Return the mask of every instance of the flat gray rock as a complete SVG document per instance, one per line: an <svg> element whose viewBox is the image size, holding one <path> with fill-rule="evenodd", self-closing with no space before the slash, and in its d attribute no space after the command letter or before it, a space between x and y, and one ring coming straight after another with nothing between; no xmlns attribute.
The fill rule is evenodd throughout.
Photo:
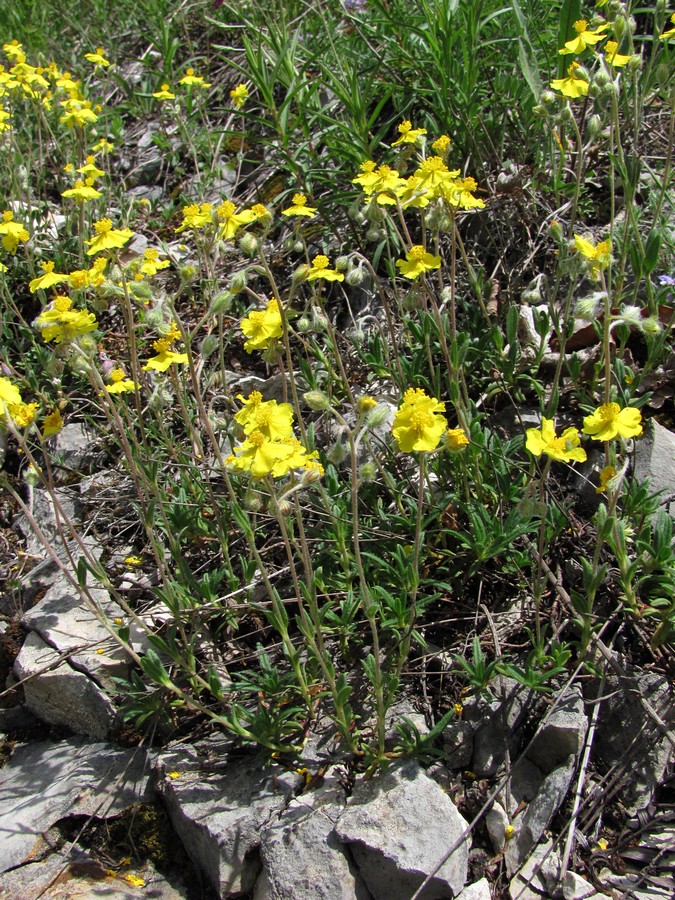
<svg viewBox="0 0 675 900"><path fill-rule="evenodd" d="M459 900L491 900L491 896L490 885L486 878L483 878L478 881L464 888L464 889L459 896Z"/></svg>
<svg viewBox="0 0 675 900"><path fill-rule="evenodd" d="M39 719L50 724L66 726L77 733L97 738L106 738L116 717L115 708L110 700L91 678L73 668L36 633L30 633L26 639L14 663L13 674L23 685L25 707Z"/></svg>
<svg viewBox="0 0 675 900"><path fill-rule="evenodd" d="M336 824L336 834L342 842L347 843L361 875L374 900L408 900L440 862L466 829L467 824L447 795L413 760L392 766L385 774L368 781L362 780L356 784L348 806ZM452 854L433 877L421 896L426 900L444 900L459 893L466 881L469 846L468 837Z"/></svg>
<svg viewBox="0 0 675 900"><path fill-rule="evenodd" d="M662 491L664 498L675 494L675 434L652 419L645 430L645 436L635 441L635 477L640 481L651 478L651 493ZM675 502L671 501L665 508L675 517Z"/></svg>
<svg viewBox="0 0 675 900"><path fill-rule="evenodd" d="M228 743L223 741L224 746L220 753L216 744L210 744L207 752L200 755L199 748L181 747L161 754L157 770L159 790L172 823L194 864L219 896L246 894L252 891L261 868L259 850L263 830L288 804L303 782L301 776L288 774L276 767L264 765L254 756L239 759L227 758Z"/></svg>
<svg viewBox="0 0 675 900"><path fill-rule="evenodd" d="M0 796L0 872L19 866L41 852L41 835L60 819L73 815L94 815L104 817L118 814L132 804L150 801L152 797L145 753L139 750L118 749L111 744L74 739L55 742L50 741L18 745L7 764L0 772L1 785Z"/></svg>

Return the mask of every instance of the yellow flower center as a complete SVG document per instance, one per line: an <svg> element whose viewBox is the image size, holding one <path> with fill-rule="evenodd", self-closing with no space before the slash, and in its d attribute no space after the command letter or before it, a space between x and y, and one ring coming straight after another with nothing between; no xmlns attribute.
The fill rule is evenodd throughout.
<svg viewBox="0 0 675 900"><path fill-rule="evenodd" d="M440 157L431 157L421 162L420 169L423 173L427 174L435 172L439 172L448 171L446 165Z"/></svg>
<svg viewBox="0 0 675 900"><path fill-rule="evenodd" d="M50 273L53 271L54 267L54 262L52 261L48 261L50 262L45 262L41 264L41 266L45 274Z"/></svg>
<svg viewBox="0 0 675 900"><path fill-rule="evenodd" d="M433 416L431 413L421 410L416 410L411 414L410 423L412 430L418 435L423 435L425 430L426 429L434 424Z"/></svg>
<svg viewBox="0 0 675 900"><path fill-rule="evenodd" d="M55 299L53 303L53 307L60 312L65 312L69 310L72 305L72 301L66 297L60 296Z"/></svg>
<svg viewBox="0 0 675 900"><path fill-rule="evenodd" d="M2 216L3 222L11 222L13 219L13 212L8 210L7 210L2 213Z"/></svg>
<svg viewBox="0 0 675 900"><path fill-rule="evenodd" d="M613 422L618 418L621 408L618 403L611 403L607 404L604 404L597 409L597 414L603 424L609 424Z"/></svg>
<svg viewBox="0 0 675 900"><path fill-rule="evenodd" d="M111 371L109 378L112 383L117 383L122 381L126 378L125 373L121 368L116 368Z"/></svg>
<svg viewBox="0 0 675 900"><path fill-rule="evenodd" d="M263 445L267 440L263 433L259 431L254 431L249 435L248 439L251 445L257 448Z"/></svg>
<svg viewBox="0 0 675 900"><path fill-rule="evenodd" d="M306 194L298 193L293 196L292 201L293 205L300 207L305 205L306 201Z"/></svg>
<svg viewBox="0 0 675 900"><path fill-rule="evenodd" d="M230 201L225 201L218 207L217 212L219 219L225 219L231 217L234 213L236 208L234 203Z"/></svg>
<svg viewBox="0 0 675 900"><path fill-rule="evenodd" d="M104 218L94 223L94 228L95 232L99 235L103 235L107 233L112 230L112 221L108 218Z"/></svg>
<svg viewBox="0 0 675 900"><path fill-rule="evenodd" d="M586 19L580 19L574 23L574 28L577 33L580 34L587 30L588 23Z"/></svg>
<svg viewBox="0 0 675 900"><path fill-rule="evenodd" d="M327 269L329 262L328 258L324 255L317 255L313 260L312 265L314 269L319 270Z"/></svg>
<svg viewBox="0 0 675 900"><path fill-rule="evenodd" d="M403 135L408 133L412 128L412 123L408 120L404 120L398 127L398 131Z"/></svg>
<svg viewBox="0 0 675 900"><path fill-rule="evenodd" d="M414 245L407 254L408 261L415 262L420 261L423 259L427 252L424 246L418 245Z"/></svg>

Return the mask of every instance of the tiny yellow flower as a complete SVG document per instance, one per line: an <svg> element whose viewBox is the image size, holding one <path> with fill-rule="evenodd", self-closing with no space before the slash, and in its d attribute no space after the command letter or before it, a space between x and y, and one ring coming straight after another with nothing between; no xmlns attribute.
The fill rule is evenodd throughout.
<svg viewBox="0 0 675 900"><path fill-rule="evenodd" d="M307 275L307 280L310 281L318 279L322 279L328 281L336 281L340 282L344 281L344 275L329 267L329 258L321 254L314 257L312 261L312 267Z"/></svg>
<svg viewBox="0 0 675 900"><path fill-rule="evenodd" d="M97 167L95 164L95 156L92 155L87 156L85 165L77 169L77 172L85 176L85 178L89 178L94 179L104 177L105 172Z"/></svg>
<svg viewBox="0 0 675 900"><path fill-rule="evenodd" d="M126 228L116 230L112 228L112 221L108 218L104 218L94 223L94 229L96 233L96 237L84 242L90 246L86 252L89 257L99 252L110 249L118 249L124 246L133 236L134 232L130 229Z"/></svg>
<svg viewBox="0 0 675 900"><path fill-rule="evenodd" d="M444 134L431 144L434 153L440 156L444 156L447 152L452 142L450 136Z"/></svg>
<svg viewBox="0 0 675 900"><path fill-rule="evenodd" d="M184 77L180 79L179 84L190 87L195 86L206 89L212 85L204 81L203 77L195 75L193 68L188 68Z"/></svg>
<svg viewBox="0 0 675 900"><path fill-rule="evenodd" d="M609 41L605 44L604 51L606 60L612 67L617 68L625 66L631 59L631 55L624 55L618 54L618 43L615 41Z"/></svg>
<svg viewBox="0 0 675 900"><path fill-rule="evenodd" d="M137 390L140 386L135 382L127 377L123 369L119 368L114 368L109 375L110 384L105 387L109 394L114 394L128 392Z"/></svg>
<svg viewBox="0 0 675 900"><path fill-rule="evenodd" d="M180 778L182 773L181 773L177 771L172 771L167 773L167 775L170 779L175 780Z"/></svg>
<svg viewBox="0 0 675 900"><path fill-rule="evenodd" d="M13 254L16 252L19 242L27 242L30 236L28 232L22 224L14 221L14 216L13 212L9 210L5 210L2 214L2 219L0 222L0 234L2 238L1 242L4 249Z"/></svg>
<svg viewBox="0 0 675 900"><path fill-rule="evenodd" d="M671 38L675 37L675 12L671 16L670 21L673 25L673 27L661 34L660 37L661 40L667 40Z"/></svg>
<svg viewBox="0 0 675 900"><path fill-rule="evenodd" d="M59 409L57 408L45 417L43 424L42 434L45 438L52 435L58 434L61 430L64 423Z"/></svg>
<svg viewBox="0 0 675 900"><path fill-rule="evenodd" d="M587 20L582 19L574 22L574 28L576 33L576 37L565 43L564 47L558 51L562 55L574 54L577 55L583 53L588 47L594 45L608 36L603 33L611 26L606 22L601 24L594 31L588 29L588 24Z"/></svg>
<svg viewBox="0 0 675 900"><path fill-rule="evenodd" d="M171 100L175 99L176 95L171 91L168 83L163 83L161 86L159 91L153 92L152 96L157 99L162 101L167 100Z"/></svg>
<svg viewBox="0 0 675 900"><path fill-rule="evenodd" d="M93 179L88 179L84 181L80 179L76 181L73 187L62 192L62 196L68 199L72 199L78 202L85 202L89 200L96 199L103 195L93 187Z"/></svg>
<svg viewBox="0 0 675 900"><path fill-rule="evenodd" d="M513 839L515 835L515 827L510 824L505 826L504 833L505 841L509 841Z"/></svg>
<svg viewBox="0 0 675 900"><path fill-rule="evenodd" d="M415 144L421 136L426 135L427 133L426 129L413 129L412 124L409 120L405 120L398 125L398 130L400 137L392 143L392 147L403 144Z"/></svg>
<svg viewBox="0 0 675 900"><path fill-rule="evenodd" d="M272 298L268 303L266 309L261 311L254 310L239 323L244 336L249 339L243 344L246 352L250 353L254 350L263 350L268 348L272 342L282 336L282 319L277 298Z"/></svg>
<svg viewBox="0 0 675 900"><path fill-rule="evenodd" d="M370 395L362 395L357 402L357 410L360 415L364 415L377 406L377 400Z"/></svg>
<svg viewBox="0 0 675 900"><path fill-rule="evenodd" d="M394 418L392 432L400 450L405 453L418 452L430 452L437 448L443 434L447 429L447 421L444 416L445 404L427 395L423 390L411 388L405 392L403 401Z"/></svg>
<svg viewBox="0 0 675 900"><path fill-rule="evenodd" d="M184 364L188 363L188 354L177 352L171 349L171 345L174 339L169 334L165 337L157 340L153 343L153 348L156 352L155 356L150 358L143 368L143 371L156 370L154 371L164 372L173 364Z"/></svg>
<svg viewBox="0 0 675 900"><path fill-rule="evenodd" d="M574 461L583 462L587 459L586 451L580 445L580 438L578 430L572 427L568 428L558 437L555 432L555 428L553 420L542 418L541 429L531 428L527 430L526 448L533 456L538 457L544 453L557 461L570 462Z"/></svg>
<svg viewBox="0 0 675 900"><path fill-rule="evenodd" d="M591 415L584 418L583 433L589 435L593 440L608 441L618 437L625 439L639 437L642 433L641 414L640 410L632 407L621 408L618 403L613 402L599 406Z"/></svg>
<svg viewBox="0 0 675 900"><path fill-rule="evenodd" d="M246 84L241 83L230 91L230 97L234 106L237 108L241 108L250 95Z"/></svg>
<svg viewBox="0 0 675 900"><path fill-rule="evenodd" d="M418 245L414 245L406 254L406 260L397 260L395 264L400 270L402 275L408 279L415 280L427 271L432 270L439 269L441 264L441 260L440 256L435 256L428 252L425 247Z"/></svg>
<svg viewBox="0 0 675 900"><path fill-rule="evenodd" d="M470 441L465 432L462 428L454 428L447 431L444 436L445 447L451 452L459 452L469 445Z"/></svg>
<svg viewBox="0 0 675 900"><path fill-rule="evenodd" d="M143 557L132 555L124 558L123 562L128 565L136 567L143 564ZM121 619L120 622L121 625Z"/></svg>
<svg viewBox="0 0 675 900"><path fill-rule="evenodd" d="M182 210L183 216L183 220L180 226L175 229L175 233L180 233L188 229L199 229L204 227L212 222L212 215L213 205L210 203L202 203L200 204L192 204L187 206Z"/></svg>
<svg viewBox="0 0 675 900"><path fill-rule="evenodd" d="M596 493L606 493L610 485L611 480L616 476L616 471L613 465L605 466L600 473L600 483L598 487L596 487Z"/></svg>
<svg viewBox="0 0 675 900"><path fill-rule="evenodd" d="M17 426L21 428L25 428L32 424L35 419L38 406L37 402L28 404L21 402L21 403L8 405L9 414Z"/></svg>
<svg viewBox="0 0 675 900"><path fill-rule="evenodd" d="M124 876L124 880L132 887L144 887L146 883L144 879L134 874L130 873Z"/></svg>
<svg viewBox="0 0 675 900"><path fill-rule="evenodd" d="M29 282L29 289L31 293L35 293L39 289L45 290L55 285L68 280L68 275L61 273L54 272L54 261L40 263L43 270L43 275L37 277Z"/></svg>
<svg viewBox="0 0 675 900"><path fill-rule="evenodd" d="M612 247L610 241L601 241L597 245L593 245L590 241L575 234L574 239L575 249L584 256L588 263L588 270L590 277L595 280L599 280L601 272L608 268L611 261L611 255Z"/></svg>
<svg viewBox="0 0 675 900"><path fill-rule="evenodd" d="M105 57L105 52L103 48L97 47L95 52L85 53L84 58L95 65L106 67L110 66L110 62Z"/></svg>
<svg viewBox="0 0 675 900"><path fill-rule="evenodd" d="M219 240L226 241L231 240L242 225L249 224L256 220L256 213L252 210L243 210L237 213L235 204L231 200L226 200L217 207L216 214L219 222L222 223L218 236Z"/></svg>
<svg viewBox="0 0 675 900"><path fill-rule="evenodd" d="M58 344L69 342L96 329L97 323L95 315L82 310L72 309L72 302L68 297L56 296L52 302L49 309L44 310L35 321L35 326L41 330L42 338L47 342L54 340Z"/></svg>
<svg viewBox="0 0 675 900"><path fill-rule="evenodd" d="M282 215L289 216L307 217L311 218L315 216L317 209L306 205L307 196L301 193L293 194L292 201L292 205L286 209L282 210Z"/></svg>
<svg viewBox="0 0 675 900"><path fill-rule="evenodd" d="M555 79L549 84L553 89L560 91L563 95L572 99L577 99L588 94L589 87L589 83L587 79L577 74L577 71L580 67L576 61L569 66L567 78Z"/></svg>

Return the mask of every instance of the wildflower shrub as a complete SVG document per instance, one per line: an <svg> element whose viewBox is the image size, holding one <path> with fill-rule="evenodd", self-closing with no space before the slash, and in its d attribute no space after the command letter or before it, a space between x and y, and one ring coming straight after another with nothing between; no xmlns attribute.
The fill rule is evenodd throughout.
<svg viewBox="0 0 675 900"><path fill-rule="evenodd" d="M21 451L18 469L53 493L52 440L64 423L85 416L107 437L135 501L125 562L94 559L81 538L71 577L83 592L95 581L105 585L126 612L124 621L108 623L112 639L129 649L138 666L120 694L129 718L180 722L192 712L271 752L297 755L317 719L333 722L336 749L372 767L421 745L410 729L387 735L387 711L424 659L427 641L448 639L442 624L452 608L468 634L476 607L518 602L533 618L531 653L492 665L543 691L562 674L573 651L583 663L605 619L620 619L655 651L670 640L675 622L667 517L650 524L659 502L630 480L630 444L644 433L642 380L665 359L671 325L652 273L672 257L663 223L667 198L655 172L650 209L585 225L583 214L590 141L599 141L611 184L634 196L639 175L621 129L639 90L642 64L630 19L613 5L604 19L576 21L559 52L567 69L539 93L535 110L543 146L540 174L561 206L544 231L543 272L553 290L529 320L514 296L496 300L482 244L471 237L481 216L499 214L494 189L428 118L398 118L340 185L345 203L313 195L292 162L283 173L282 194L264 201L235 186L229 196L212 197L189 124L204 112L213 82L194 65L149 93L194 160L194 180L176 207L151 220L145 206L117 192L111 129L115 114L96 101L113 62L103 47L87 52L88 78L31 62L19 42L5 43L6 66L0 74L0 154L11 179L2 220L3 374L0 378L0 435ZM252 108L267 126L275 92L249 45L250 78L228 90L230 123ZM16 167L26 137L55 154L49 185ZM157 586L131 605L118 588L124 566L141 565L157 576ZM583 466L598 509L578 507L560 489L571 468ZM597 349L586 370L566 346L574 339L575 318L590 320ZM566 588L551 568L566 541L580 554L581 577ZM499 428L493 420L506 405L537 409L538 425ZM644 364L630 368L627 342L639 330ZM669 53L667 29L651 46L650 68ZM568 604L550 637L551 591ZM476 687L480 645L459 669ZM329 215L353 222L349 241L336 239ZM146 633L140 656L128 644L132 626ZM525 321L534 323L535 347L521 338ZM18 485L4 478L17 503L25 507ZM660 87L648 86L641 100L658 99ZM234 369L256 373L242 382Z"/></svg>

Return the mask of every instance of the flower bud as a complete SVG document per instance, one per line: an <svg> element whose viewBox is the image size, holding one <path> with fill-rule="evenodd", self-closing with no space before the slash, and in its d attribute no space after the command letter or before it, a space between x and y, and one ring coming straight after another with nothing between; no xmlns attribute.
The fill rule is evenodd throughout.
<svg viewBox="0 0 675 900"><path fill-rule="evenodd" d="M629 326L633 326L641 329L643 320L640 307L633 305L627 305L622 307L620 315L616 319L617 322L621 322Z"/></svg>
<svg viewBox="0 0 675 900"><path fill-rule="evenodd" d="M40 475L41 470L30 464L27 469L23 473L23 479L26 484L33 487L40 483L41 478Z"/></svg>
<svg viewBox="0 0 675 900"><path fill-rule="evenodd" d="M367 241L374 243L380 240L384 235L384 233L381 228L377 227L372 227L367 230L365 237Z"/></svg>
<svg viewBox="0 0 675 900"><path fill-rule="evenodd" d="M589 117L587 125L587 132L590 138L593 139L599 135L602 130L603 124L601 117L596 114Z"/></svg>
<svg viewBox="0 0 675 900"><path fill-rule="evenodd" d="M184 282L188 283L194 280L198 273L197 265L187 263L179 267L179 274L181 278Z"/></svg>
<svg viewBox="0 0 675 900"><path fill-rule="evenodd" d="M305 264L301 264L292 274L292 283L295 285L305 281L310 271L310 267Z"/></svg>
<svg viewBox="0 0 675 900"><path fill-rule="evenodd" d="M231 291L225 290L217 294L213 299L208 310L210 315L215 315L227 313L231 306L234 295Z"/></svg>
<svg viewBox="0 0 675 900"><path fill-rule="evenodd" d="M246 491L243 500L243 505L246 510L256 513L261 511L262 507L262 501L259 493L250 489Z"/></svg>
<svg viewBox="0 0 675 900"><path fill-rule="evenodd" d="M158 382L148 401L148 407L151 412L158 414L163 412L171 406L172 402L172 394L167 385L165 380Z"/></svg>
<svg viewBox="0 0 675 900"><path fill-rule="evenodd" d="M276 506L277 511L280 516L287 517L292 514L293 508L292 502L283 498L277 501Z"/></svg>
<svg viewBox="0 0 675 900"><path fill-rule="evenodd" d="M549 106L555 103L557 99L557 95L553 92L549 90L544 90L540 97L540 103L544 106Z"/></svg>
<svg viewBox="0 0 675 900"><path fill-rule="evenodd" d="M568 124L574 120L574 115L572 111L568 105L562 107L559 113L558 118L561 124Z"/></svg>
<svg viewBox="0 0 675 900"><path fill-rule="evenodd" d="M295 324L296 331L302 334L306 334L310 332L312 327L310 319L306 316L300 317Z"/></svg>
<svg viewBox="0 0 675 900"><path fill-rule="evenodd" d="M387 406L383 405L378 405L368 413L366 421L369 428L374 429L381 427L386 423L389 416L389 410Z"/></svg>
<svg viewBox="0 0 675 900"><path fill-rule="evenodd" d="M305 248L305 246L302 240L295 240L292 248L294 253L298 254L302 254Z"/></svg>
<svg viewBox="0 0 675 900"><path fill-rule="evenodd" d="M352 287L357 287L364 283L367 277L367 274L362 266L358 266L352 269L346 274L345 280L348 285Z"/></svg>
<svg viewBox="0 0 675 900"><path fill-rule="evenodd" d="M376 476L377 472L376 466L371 460L362 464L359 468L358 472L359 480L363 483L369 483L373 482Z"/></svg>
<svg viewBox="0 0 675 900"><path fill-rule="evenodd" d="M377 407L377 401L370 395L362 395L358 400L356 405L357 411L359 415L364 415L370 411Z"/></svg>
<svg viewBox="0 0 675 900"><path fill-rule="evenodd" d="M654 335L658 333L663 329L659 321L656 317L651 316L642 320L641 327L643 333L650 335Z"/></svg>
<svg viewBox="0 0 675 900"><path fill-rule="evenodd" d="M577 300L574 311L575 317L591 322L596 321L600 310L600 305L605 296L604 292L598 292L594 294Z"/></svg>
<svg viewBox="0 0 675 900"><path fill-rule="evenodd" d="M563 238L563 231L561 223L555 218L551 223L549 227L549 233L554 240L559 241Z"/></svg>
<svg viewBox="0 0 675 900"><path fill-rule="evenodd" d="M238 245L242 253L250 257L254 256L257 252L260 246L260 243L258 239L255 235L249 233L245 233L239 241Z"/></svg>
<svg viewBox="0 0 675 900"><path fill-rule="evenodd" d="M343 255L336 258L334 266L335 270L342 273L346 272L348 270L350 263L350 257L347 255Z"/></svg>
<svg viewBox="0 0 675 900"><path fill-rule="evenodd" d="M246 270L241 270L232 276L229 283L228 289L231 294L236 295L245 289L247 278Z"/></svg>
<svg viewBox="0 0 675 900"><path fill-rule="evenodd" d="M213 334L208 334L201 343L201 355L204 359L208 359L216 350L219 344L219 340L217 336Z"/></svg>
<svg viewBox="0 0 675 900"><path fill-rule="evenodd" d="M327 458L329 462L338 467L348 456L348 449L342 441L337 441L330 449L327 454Z"/></svg>
<svg viewBox="0 0 675 900"><path fill-rule="evenodd" d="M319 390L314 390L303 393L303 398L310 410L318 412L322 411L331 410L331 405L330 400L327 394Z"/></svg>
<svg viewBox="0 0 675 900"><path fill-rule="evenodd" d="M313 310L312 319L313 326L314 330L319 332L323 332L327 331L329 326L329 322L326 316L321 312L317 310Z"/></svg>
<svg viewBox="0 0 675 900"><path fill-rule="evenodd" d="M657 82L661 85L665 85L669 81L671 71L669 66L665 63L661 63L656 67L655 74Z"/></svg>
<svg viewBox="0 0 675 900"><path fill-rule="evenodd" d="M612 77L607 71L600 69L596 74L594 80L594 85L600 89L604 88L607 84L612 82Z"/></svg>
<svg viewBox="0 0 675 900"><path fill-rule="evenodd" d="M625 14L623 15L618 15L614 21L612 30L613 30L615 40L620 43L623 36L626 30L627 23Z"/></svg>
<svg viewBox="0 0 675 900"><path fill-rule="evenodd" d="M311 465L302 472L301 480L304 486L308 486L315 483L320 480L323 475L323 467L317 464L318 465Z"/></svg>
<svg viewBox="0 0 675 900"><path fill-rule="evenodd" d="M618 96L619 92L618 85L613 82L611 82L602 88L600 95L604 98L610 98L614 96Z"/></svg>

